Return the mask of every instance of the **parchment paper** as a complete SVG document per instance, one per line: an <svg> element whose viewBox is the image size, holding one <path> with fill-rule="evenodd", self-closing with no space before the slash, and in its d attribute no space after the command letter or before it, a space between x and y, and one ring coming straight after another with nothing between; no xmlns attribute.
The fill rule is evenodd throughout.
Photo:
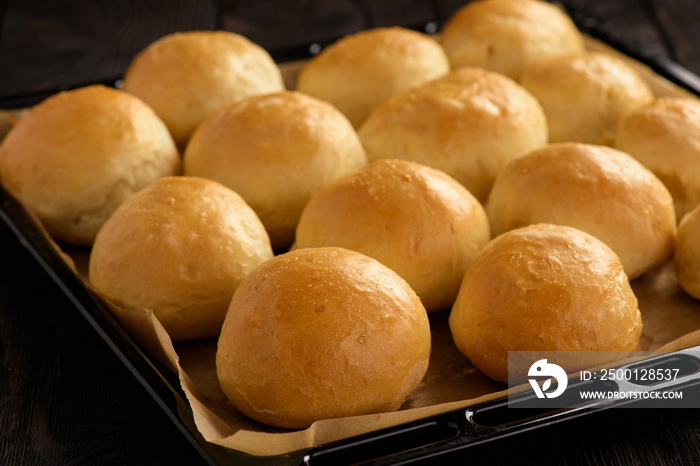
<svg viewBox="0 0 700 466"><path fill-rule="evenodd" d="M267 426L247 418L230 405L219 386L215 369L216 338L174 345L151 311L136 312L127 310L105 301L131 336L145 346L154 349L153 355L177 373L192 408L197 427L207 441L258 456L282 454L318 445L501 397L508 395L509 386L491 380L472 365L454 346L447 323L448 311L430 314L432 338L433 343L429 369L424 379L410 395L399 411L395 412L320 421L303 430L287 430ZM631 283L638 300L644 327L638 351L670 352L700 344L700 302L687 295L678 285L673 264L670 260L657 269ZM80 275L86 277L88 250L69 248L67 252L74 262ZM511 387L517 392L521 387Z"/></svg>
<svg viewBox="0 0 700 466"><path fill-rule="evenodd" d="M433 345L429 369L423 381L408 398L400 410L395 412L320 421L303 430L287 430L269 427L249 419L236 411L225 398L217 381L214 363L216 339L174 345L161 325L150 310L130 311L106 302L125 330L153 356L179 375L182 387L190 403L197 426L206 441L258 456L283 454L462 407L507 395L508 387L485 376L458 352L452 341L447 322L448 312L430 314ZM673 264L669 262L632 283L642 314L644 328L639 351L673 351L700 344L700 303L683 292L677 283ZM650 84L657 96L688 96L693 95L661 78L645 66L630 60ZM85 281L86 287L88 249L64 246L61 252ZM301 62L282 65L288 88L293 88ZM587 39L588 48L622 56L598 41ZM17 118L18 112L0 113L0 117Z"/></svg>

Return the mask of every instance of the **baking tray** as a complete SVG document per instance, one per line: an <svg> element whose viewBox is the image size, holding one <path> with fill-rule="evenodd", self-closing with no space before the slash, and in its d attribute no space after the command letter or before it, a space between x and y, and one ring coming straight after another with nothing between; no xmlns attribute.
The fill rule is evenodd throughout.
<svg viewBox="0 0 700 466"><path fill-rule="evenodd" d="M86 320L159 406L206 463L214 465L233 464L307 464L312 465L361 463L394 464L432 458L495 440L623 405L643 406L644 401L618 400L590 401L558 409L528 408L514 409L514 404L529 402L534 395L528 391L479 403L388 428L277 456L256 456L219 446L205 440L198 430L189 403L176 374L153 358L125 332L99 297L89 290L33 215L27 210L0 185L0 218L16 236L19 243L28 250L47 275L62 291ZM700 78L680 65L664 57L644 55L601 32L593 18L577 16L575 12L571 16L583 32L648 67L660 76L700 97ZM690 395L700 395L700 345L619 366L623 369L631 367L682 367L675 381L650 386L636 387L646 390L682 390ZM304 60L328 44L310 44L310 46L270 52L280 62ZM22 109L38 102L55 92L18 96L0 101L1 109ZM623 383L592 381L592 389L623 390L630 388ZM439 19L413 28L428 32L436 31L445 21ZM118 86L120 81L116 78L102 84Z"/></svg>

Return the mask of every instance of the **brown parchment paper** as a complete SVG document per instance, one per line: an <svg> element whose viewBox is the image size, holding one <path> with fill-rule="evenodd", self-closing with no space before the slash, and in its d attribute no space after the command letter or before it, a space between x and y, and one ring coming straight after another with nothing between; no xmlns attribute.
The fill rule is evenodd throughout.
<svg viewBox="0 0 700 466"><path fill-rule="evenodd" d="M454 346L447 323L448 312L430 314L433 345L429 369L424 379L397 412L377 414L319 421L304 430L284 430L260 424L238 413L225 398L217 381L215 367L216 338L174 345L151 310L132 311L104 301L125 330L154 357L177 374L190 404L197 427L207 441L256 456L276 455L295 451L463 407L507 395L508 386L491 380L474 367ZM665 352L700 345L700 303L683 292L677 282L673 263L669 261L656 270L634 281L632 285L639 301L644 327L639 350ZM619 55L628 60L648 81L657 96L689 96L693 95L660 77L647 67L619 54L600 42L587 38L588 49ZM90 289L87 277L89 249L55 245ZM303 63L295 62L282 66L288 88L294 88L296 76ZM19 117L21 113L0 111L0 140L9 126L4 123Z"/></svg>
<svg viewBox="0 0 700 466"><path fill-rule="evenodd" d="M152 312L145 310L140 315L107 303L126 329L138 325L138 334L134 338L141 342L144 338L152 340L148 345L161 346L156 357L170 367L175 367L191 407L198 428L206 440L222 446L259 456L283 454L360 434L505 396L509 393L506 385L492 381L472 365L469 360L459 353L452 341L447 322L448 312L430 314L433 344L429 368L425 378L409 396L399 411L395 412L320 421L303 430L287 430L270 427L251 420L236 411L226 399L218 384L215 368L216 338L173 345ZM656 270L631 283L638 298L644 327L638 351L670 352L700 344L700 302L683 292L677 282L673 263L669 261ZM78 264L85 264L85 257L76 256L74 250L72 255Z"/></svg>

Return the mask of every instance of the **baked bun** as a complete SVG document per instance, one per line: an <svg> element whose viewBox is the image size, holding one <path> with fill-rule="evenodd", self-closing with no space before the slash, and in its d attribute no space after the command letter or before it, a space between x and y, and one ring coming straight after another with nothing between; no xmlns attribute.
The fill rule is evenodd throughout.
<svg viewBox="0 0 700 466"><path fill-rule="evenodd" d="M267 51L241 35L225 31L189 31L169 34L152 43L137 55L129 66L123 79L123 89L141 98L154 109L167 125L179 147L183 148L192 132L205 117L218 108L248 96L280 91L285 88L280 70Z"/></svg>
<svg viewBox="0 0 700 466"><path fill-rule="evenodd" d="M152 185L127 199L107 222L97 235L89 260L89 281L102 296L127 309L136 310L151 309L174 341L194 340L218 335L233 294L242 279L257 265L273 256L268 237L261 223L252 210L235 192L213 181L191 177L168 177L157 180Z"/></svg>
<svg viewBox="0 0 700 466"><path fill-rule="evenodd" d="M698 206L683 217L679 225L674 256L674 263L679 284L687 293L697 299L700 299L700 206Z"/></svg>
<svg viewBox="0 0 700 466"><path fill-rule="evenodd" d="M218 181L239 193L256 212L268 231L274 250L284 250L292 244L296 225L302 210L312 195L329 182L346 173L366 164L365 152L355 131L346 118L330 104L297 92L285 91L281 93L250 97L218 110L198 128L187 147L184 157L184 171L186 175L202 177Z"/></svg>
<svg viewBox="0 0 700 466"><path fill-rule="evenodd" d="M340 248L311 248L282 254L258 267L242 282L231 303L218 343L216 358L217 375L223 392L235 407L244 414L263 423L286 428L304 428L317 420L397 410L426 373L431 349L431 335L427 314L415 292L395 273L375 260L361 254Z"/></svg>
<svg viewBox="0 0 700 466"><path fill-rule="evenodd" d="M678 220L700 203L700 98L662 97L644 106L630 112L623 117L618 127L615 147L633 156L649 169L667 186L673 197Z"/></svg>
<svg viewBox="0 0 700 466"><path fill-rule="evenodd" d="M343 177L328 185L313 197L303 212L297 228L295 248L335 246L351 249L372 257L394 270L412 286L429 312L449 309L455 299L466 267L480 248L490 239L488 220L482 206L464 187L444 173L426 166L403 160L380 160Z"/></svg>
<svg viewBox="0 0 700 466"><path fill-rule="evenodd" d="M453 69L461 67L478 67L501 73L517 81L523 71L529 64L546 58L583 53L584 45L582 36L570 18L559 8L545 1L531 0L489 0L471 2L456 11L447 21L440 34L440 41L449 59Z"/></svg>
<svg viewBox="0 0 700 466"><path fill-rule="evenodd" d="M561 143L550 145L514 159L499 173L486 206L493 236L521 226L536 223L552 223L572 226L596 236L618 254L629 278L633 279L654 268L669 258L673 250L676 231L676 218L671 195L661 181L631 156L613 148L576 143Z"/></svg>
<svg viewBox="0 0 700 466"><path fill-rule="evenodd" d="M6 188L24 202L38 217L52 236L58 240L81 245L91 245L99 229L122 201L160 177L179 174L181 165L178 151L166 127L150 108L139 99L125 92L99 85L93 85L57 94L36 105L20 119L4 140L0 152L0 178Z"/></svg>
<svg viewBox="0 0 700 466"><path fill-rule="evenodd" d="M383 158L406 159L442 170L464 185L479 201L485 202L496 174L505 163L513 157L547 144L547 127L545 114L536 99L511 79L496 73L474 68L462 68L430 82L395 95L381 103L367 119L358 132L370 161Z"/></svg>
<svg viewBox="0 0 700 466"><path fill-rule="evenodd" d="M440 76L449 70L449 62L442 48L435 40L426 34L398 27L388 27L365 30L344 37L328 47L307 63L301 71L297 81L297 90L331 103L347 116L356 129L376 105L394 93L407 89Z"/></svg>
<svg viewBox="0 0 700 466"><path fill-rule="evenodd" d="M580 351L623 352L636 350L642 331L642 321L636 298L617 255L603 243L594 237L571 227L542 224L537 224L513 230L495 238L480 251L467 269L460 291L449 317L449 326L458 349L479 369L494 380L508 382L508 351ZM592 354L587 360L588 367L607 362L605 353ZM509 368L516 374L523 371L516 368ZM584 367L564 367L568 371Z"/></svg>
<svg viewBox="0 0 700 466"><path fill-rule="evenodd" d="M521 78L521 84L537 98L544 109L548 121L550 142L577 142L606 145L612 145L615 141L617 126L621 118L627 113L652 101L654 96L650 87L632 67L621 59L597 52L588 52L579 55L554 58L536 62L526 68Z"/></svg>

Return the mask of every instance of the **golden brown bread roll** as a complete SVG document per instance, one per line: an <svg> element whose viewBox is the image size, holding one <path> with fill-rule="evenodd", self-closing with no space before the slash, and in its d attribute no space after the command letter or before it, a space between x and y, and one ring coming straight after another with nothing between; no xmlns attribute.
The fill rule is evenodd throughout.
<svg viewBox="0 0 700 466"><path fill-rule="evenodd" d="M475 68L462 68L430 82L395 95L381 103L372 113L358 131L369 161L385 158L406 159L442 170L464 185L480 202L485 202L496 174L505 163L513 157L542 146L547 143L547 125L543 110L534 97L512 80L499 74Z"/></svg>
<svg viewBox="0 0 700 466"><path fill-rule="evenodd" d="M570 227L542 224L537 224L513 230L495 238L480 251L467 270L457 299L449 317L450 329L457 347L479 369L494 380L508 382L508 351L635 351L642 331L642 322L638 304L618 256L602 242L590 235ZM600 353L600 360L588 357L588 363L592 365L608 362L606 354ZM567 370L577 370L583 367L563 367Z"/></svg>
<svg viewBox="0 0 700 466"><path fill-rule="evenodd" d="M550 142L578 142L595 144L610 145L614 143L618 123L625 114L652 101L654 96L650 87L632 67L619 58L596 52L588 52L580 55L559 57L540 61L527 66L521 78L521 84L540 101L547 117Z"/></svg>
<svg viewBox="0 0 700 466"><path fill-rule="evenodd" d="M154 109L167 125L179 147L183 149L191 133L205 117L218 108L248 96L283 91L284 85L280 70L266 50L241 35L226 31L189 31L169 34L152 43L137 55L130 64L123 79L123 89L141 98Z"/></svg>
<svg viewBox="0 0 700 466"><path fill-rule="evenodd" d="M501 73L513 79L518 80L525 67L534 62L547 58L580 53L584 52L584 42L581 34L568 16L559 8L545 1L531 0L489 0L471 2L456 11L447 21L440 34L440 41L449 59L453 69L464 67L478 67Z"/></svg>
<svg viewBox="0 0 700 466"><path fill-rule="evenodd" d="M438 77L449 70L449 62L441 46L427 34L398 27L388 27L362 31L346 36L331 45L309 61L301 71L297 81L297 90L331 103L347 116L356 129L376 105L393 94Z"/></svg>
<svg viewBox="0 0 700 466"><path fill-rule="evenodd" d="M427 314L415 292L395 273L375 260L356 252L338 248L310 248L282 254L256 268L241 284L232 301L219 339L216 357L217 374L222 390L234 406L246 415L266 424L290 428L302 428L323 419L397 410L407 396L423 378L428 366L431 347L431 335Z"/></svg>
<svg viewBox="0 0 700 466"><path fill-rule="evenodd" d="M619 255L629 278L633 279L654 268L669 258L673 250L676 227L676 218L671 195L661 181L630 155L609 147L575 143L558 143L544 147L512 160L498 175L486 206L493 236L521 226L536 223L552 223L572 226L592 234L604 242Z"/></svg>
<svg viewBox="0 0 700 466"><path fill-rule="evenodd" d="M91 245L98 230L122 201L160 177L179 174L181 165L179 153L166 127L150 108L139 99L125 92L99 85L94 85L54 95L33 107L8 134L0 149L0 178L5 186L35 212L50 234L56 239L74 244Z"/></svg>
<svg viewBox="0 0 700 466"><path fill-rule="evenodd" d="M218 181L239 193L256 212L268 231L274 250L286 250L293 242L295 228L302 210L310 198L324 185L340 176L366 164L365 152L354 129L343 115L330 104L297 92L285 91L281 93L253 96L220 109L204 122L193 136L184 154L184 171L186 175L198 176Z"/></svg>
<svg viewBox="0 0 700 466"><path fill-rule="evenodd" d="M302 213L296 232L295 248L335 246L351 249L372 257L394 270L412 286L429 312L449 309L454 301L466 267L478 250L490 239L488 220L482 206L464 187L444 173L426 166L402 160L380 160L347 175L324 187L309 203Z"/></svg>
<svg viewBox="0 0 700 466"><path fill-rule="evenodd" d="M102 296L125 308L133 310L151 309L174 341L194 340L218 335L234 292L243 278L257 265L273 256L269 240L262 224L253 211L236 193L214 181L191 177L178 176L159 179L150 186L127 199L107 222L97 235L90 257L89 280Z"/></svg>
<svg viewBox="0 0 700 466"><path fill-rule="evenodd" d="M700 98L662 97L625 115L620 122L617 132L615 147L633 156L649 169L666 185L673 197L678 220L700 203Z"/></svg>
<svg viewBox="0 0 700 466"><path fill-rule="evenodd" d="M676 247L674 255L674 263L678 281L681 287L690 295L697 299L700 299L700 206L698 206L684 216L679 224L676 243Z"/></svg>

